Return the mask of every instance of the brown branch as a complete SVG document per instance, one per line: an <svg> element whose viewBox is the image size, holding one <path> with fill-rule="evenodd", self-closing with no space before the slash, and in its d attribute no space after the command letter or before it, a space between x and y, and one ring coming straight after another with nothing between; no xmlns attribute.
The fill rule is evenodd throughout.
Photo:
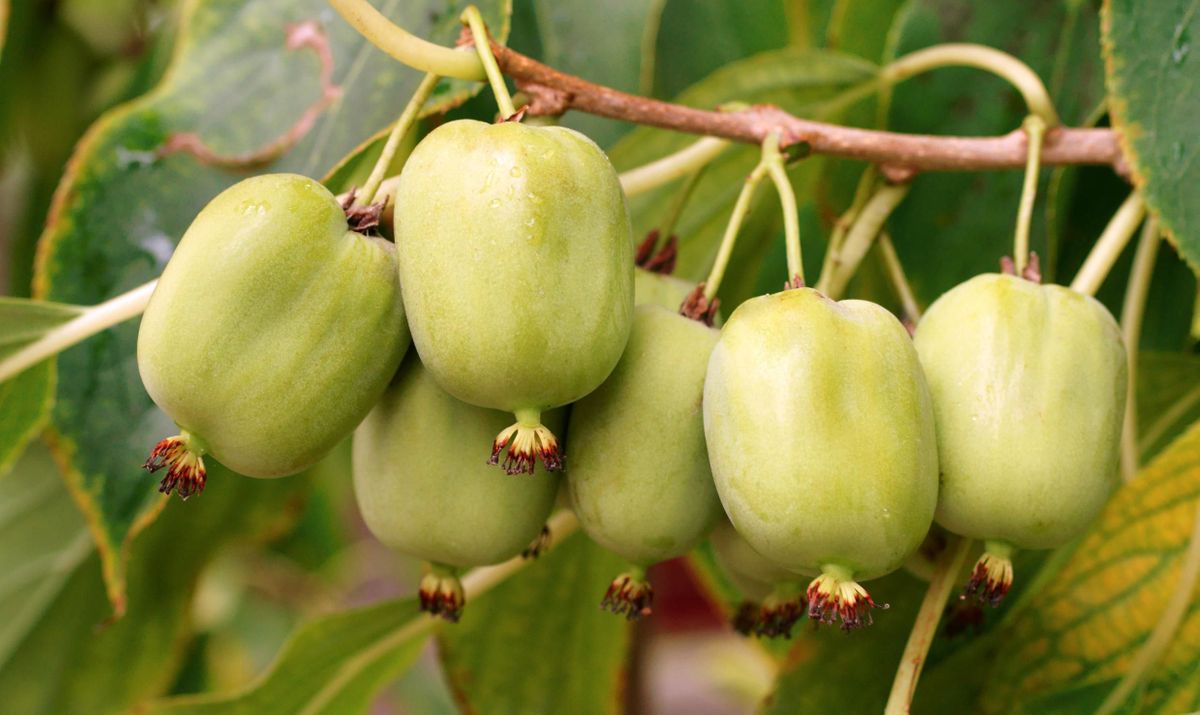
<svg viewBox="0 0 1200 715"><path fill-rule="evenodd" d="M492 48L500 67L530 99L529 110L535 114L558 114L570 108L605 117L696 134L708 135L759 145L772 129L782 129L783 144L806 143L814 153L879 163L887 176L901 178L922 171L956 171L1024 168L1026 160L1026 136L1021 128L998 137L961 137L906 134L849 127L799 118L775 106L761 105L733 113L705 110L624 93L559 71L494 42ZM1105 128L1058 128L1047 131L1041 160L1044 165L1086 164L1109 165L1123 176L1128 170L1114 131Z"/></svg>

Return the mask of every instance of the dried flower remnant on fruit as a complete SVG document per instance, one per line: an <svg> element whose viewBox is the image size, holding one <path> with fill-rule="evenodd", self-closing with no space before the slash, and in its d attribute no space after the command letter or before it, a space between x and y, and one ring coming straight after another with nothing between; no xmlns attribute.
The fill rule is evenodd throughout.
<svg viewBox="0 0 1200 715"><path fill-rule="evenodd" d="M458 622L465 605L465 597L461 583L457 576L449 570L441 567L433 567L423 577L420 583L419 592L420 610L451 622Z"/></svg>
<svg viewBox="0 0 1200 715"><path fill-rule="evenodd" d="M521 556L527 560L539 558L549 547L551 542L551 532L549 525L545 525L529 546L523 550Z"/></svg>
<svg viewBox="0 0 1200 715"><path fill-rule="evenodd" d="M1006 545L987 541L984 553L976 563L969 581L960 598L964 599L973 598L980 602L996 607L1002 602L1010 588L1013 580L1013 566L1011 560L1012 549Z"/></svg>
<svg viewBox="0 0 1200 715"><path fill-rule="evenodd" d="M708 326L712 326L721 301L716 298L710 300L705 297L705 282L697 285L690 294L686 297L679 310L680 314L687 318L701 322Z"/></svg>
<svg viewBox="0 0 1200 715"><path fill-rule="evenodd" d="M775 590L763 602L753 631L755 635L763 637L774 638L779 637L790 638L793 627L806 614L806 603L803 595Z"/></svg>
<svg viewBox="0 0 1200 715"><path fill-rule="evenodd" d="M783 289L786 290L800 289L805 287L804 278L797 274L787 281L785 283Z"/></svg>
<svg viewBox="0 0 1200 715"><path fill-rule="evenodd" d="M735 631L744 636L750 636L758 633L758 626L762 605L752 600L743 600L737 607L730 621L731 626Z"/></svg>
<svg viewBox="0 0 1200 715"><path fill-rule="evenodd" d="M180 435L164 439L157 443L142 467L152 474L166 467L167 472L160 483L158 491L169 496L174 490L184 502L191 496L203 491L206 481L206 471L203 460L204 450L191 435L185 432Z"/></svg>
<svg viewBox="0 0 1200 715"><path fill-rule="evenodd" d="M840 619L842 630L848 631L871 625L874 622L870 611L876 608L887 609L887 604L877 606L867 591L842 569L827 567L823 573L812 581L807 590L809 604L808 615L812 621L824 624L831 624Z"/></svg>
<svg viewBox="0 0 1200 715"><path fill-rule="evenodd" d="M494 441L489 464L495 465L500 464L508 474L533 474L538 460L542 461L544 467L549 471L559 471L563 469L563 460L556 437L550 430L539 423L529 424L519 421L502 431ZM499 461L501 453L505 453L503 462Z"/></svg>
<svg viewBox="0 0 1200 715"><path fill-rule="evenodd" d="M642 269L655 273L667 275L673 273L677 257L678 243L677 235L671 234L661 248L657 248L660 235L659 229L652 229L639 246L635 254L635 264Z"/></svg>
<svg viewBox="0 0 1200 715"><path fill-rule="evenodd" d="M340 204L346 215L348 225L351 230L366 235L372 235L378 233L377 229L386 206L386 200L366 205L354 205L358 189L356 188L349 191Z"/></svg>
<svg viewBox="0 0 1200 715"><path fill-rule="evenodd" d="M1041 283L1042 277L1040 266L1040 260L1036 252L1030 252L1027 265L1022 271L1020 277L1034 283ZM1004 256L1000 259L1001 273L1007 275L1017 275L1015 264L1012 258L1008 256Z"/></svg>
<svg viewBox="0 0 1200 715"><path fill-rule="evenodd" d="M624 615L627 620L634 621L652 613L653 590L650 584L643 575L636 573L624 573L613 580L601 602L601 607L617 615Z"/></svg>

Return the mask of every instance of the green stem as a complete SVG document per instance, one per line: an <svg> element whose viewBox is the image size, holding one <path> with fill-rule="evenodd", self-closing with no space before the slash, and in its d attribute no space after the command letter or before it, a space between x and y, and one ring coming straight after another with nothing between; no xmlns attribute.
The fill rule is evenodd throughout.
<svg viewBox="0 0 1200 715"><path fill-rule="evenodd" d="M1137 425L1136 380L1140 336L1149 288L1156 260L1160 237L1156 221L1151 217L1145 223L1136 251L1123 304L1120 323L1127 353L1127 398L1121 445L1121 467L1123 480L1128 482L1136 476L1139 466L1139 456L1137 448Z"/></svg>
<svg viewBox="0 0 1200 715"><path fill-rule="evenodd" d="M823 276L832 275L833 266L844 242L846 234L853 225L859 213L873 194L878 176L878 168L872 164L865 169L860 177L851 206L842 214L838 217L831 231L824 256L818 280Z"/></svg>
<svg viewBox="0 0 1200 715"><path fill-rule="evenodd" d="M618 178L627 196L633 196L644 193L688 175L714 160L729 144L728 140L711 137L705 137L676 152L644 165L622 173Z"/></svg>
<svg viewBox="0 0 1200 715"><path fill-rule="evenodd" d="M1060 121L1048 92L1037 74L1027 65L1009 54L987 46L965 43L947 43L916 51L894 61L882 69L881 75L890 85L934 69L953 66L970 66L990 72L1004 79L1021 94L1031 114L1038 116L1051 128L1059 125Z"/></svg>
<svg viewBox="0 0 1200 715"><path fill-rule="evenodd" d="M1187 613L1197 584L1200 579L1200 501L1198 501L1189 542L1183 556L1176 584L1160 617L1150 635L1136 655L1120 681L1097 710L1097 715L1109 715L1114 712L1127 700L1150 670L1167 651Z"/></svg>
<svg viewBox="0 0 1200 715"><path fill-rule="evenodd" d="M967 538L952 536L951 541L939 557L930 583L921 605L902 656L885 709L885 715L900 715L909 713L910 707L925 660L937 630L941 615L972 545L972 541Z"/></svg>
<svg viewBox="0 0 1200 715"><path fill-rule="evenodd" d="M1118 209L1094 246L1070 286L1073 290L1086 295L1094 295L1104 280L1117 258L1123 250L1145 215L1146 207L1141 197L1135 189Z"/></svg>
<svg viewBox="0 0 1200 715"><path fill-rule="evenodd" d="M331 6L357 31L370 42L400 62L425 72L434 73L444 76L477 81L485 79L486 75L483 64L475 53L447 48L427 41L408 32L393 23L378 11L366 0L329 0Z"/></svg>
<svg viewBox="0 0 1200 715"><path fill-rule="evenodd" d="M739 194L728 222L714 263L705 282L704 297L710 303L717 293L722 280L742 223L748 211L754 192L767 170L765 164L761 161L746 179Z"/></svg>
<svg viewBox="0 0 1200 715"><path fill-rule="evenodd" d="M708 165L706 164L691 173L683 185L676 193L665 217L659 228L661 236L666 240L672 234L682 213Z"/></svg>
<svg viewBox="0 0 1200 715"><path fill-rule="evenodd" d="M498 105L502 119L506 120L517 113L504 78L492 53L487 31L481 14L476 6L470 5L463 12L460 17L461 21L469 27L477 52Z"/></svg>
<svg viewBox="0 0 1200 715"><path fill-rule="evenodd" d="M771 132L764 143L762 162L766 163L767 172L773 183L779 196L784 220L786 260L788 273L787 284L804 285L804 274L798 212L794 191L787 174L784 157L780 151L779 142L779 132Z"/></svg>
<svg viewBox="0 0 1200 715"><path fill-rule="evenodd" d="M423 106L436 87L440 77L428 72L421 82L393 127L384 147L360 193L355 198L355 205L366 205L372 202L395 156L401 141L411 128L418 117Z"/></svg>
<svg viewBox="0 0 1200 715"><path fill-rule="evenodd" d="M1013 255L1017 275L1021 275L1028 264L1029 258L1030 232L1033 211L1036 198L1041 159L1041 153L1046 127L1045 121L1037 115L1029 115L1024 122L1024 129L1027 136L1027 161L1022 192L1019 204Z"/></svg>
<svg viewBox="0 0 1200 715"><path fill-rule="evenodd" d="M921 309L901 263L892 240L887 231L881 231L877 240L887 273L900 301L905 318L914 325L919 321L921 314Z"/></svg>
<svg viewBox="0 0 1200 715"><path fill-rule="evenodd" d="M117 324L141 314L149 301L158 280L154 280L102 303L88 308L77 317L47 332L39 338L0 360L0 382L4 382L32 366Z"/></svg>
<svg viewBox="0 0 1200 715"><path fill-rule="evenodd" d="M1196 385L1172 403L1170 407L1161 413L1150 427L1146 429L1137 443L1139 455L1146 456L1149 449L1155 445L1170 429L1178 424L1200 401L1200 385Z"/></svg>
<svg viewBox="0 0 1200 715"><path fill-rule="evenodd" d="M882 228L888 217L908 192L909 184L881 185L862 209L830 265L830 272L821 274L816 289L834 299L840 296Z"/></svg>

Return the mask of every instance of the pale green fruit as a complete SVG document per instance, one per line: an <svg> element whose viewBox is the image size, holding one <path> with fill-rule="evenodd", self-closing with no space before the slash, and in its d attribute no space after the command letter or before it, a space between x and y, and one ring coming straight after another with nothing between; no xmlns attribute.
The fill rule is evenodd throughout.
<svg viewBox="0 0 1200 715"><path fill-rule="evenodd" d="M276 174L247 179L221 192L195 218L166 267L140 323L137 353L140 375L149 395L184 431L158 444L146 467L169 467L160 491L176 488L184 498L204 486L203 454L208 453L239 473L262 478L293 474L316 462L354 429L381 395L409 345L392 244L350 231L339 201L317 181L298 175Z"/></svg>
<svg viewBox="0 0 1200 715"><path fill-rule="evenodd" d="M640 588L630 590L645 602L623 600L618 593L607 601L614 611L634 617L648 610L652 592L641 577L646 566L687 553L704 538L720 511L705 448L701 401L708 356L720 335L717 330L655 305L643 305L636 308L633 329L626 350L614 371L599 388L573 405L571 413L567 482L572 505L584 530L595 542L638 566L628 579L643 582Z"/></svg>
<svg viewBox="0 0 1200 715"><path fill-rule="evenodd" d="M671 275L653 272L638 268L635 271L635 301L637 305L657 305L672 311L677 312L686 298L694 289L697 284Z"/></svg>
<svg viewBox="0 0 1200 715"><path fill-rule="evenodd" d="M528 478L513 478L488 466L483 444L508 422L506 413L472 406L455 399L440 388L413 353L405 361L391 386L354 434L353 474L356 497L364 520L374 536L392 549L439 565L421 591L433 604L427 609L451 618L462 607L460 588L457 603L437 603L436 595L455 581L453 569L498 563L519 554L537 538L555 502L559 479L539 468ZM548 426L561 427L561 414L557 411L546 414Z"/></svg>
<svg viewBox="0 0 1200 715"><path fill-rule="evenodd" d="M421 141L404 166L397 192L396 232L402 290L417 351L440 386L459 399L475 405L514 412L518 420L494 441L494 460L507 448L506 467L512 472L529 472L539 457L553 469L561 466L556 437L539 422L541 411L575 401L595 389L613 369L628 339L633 311L633 241L625 201L615 171L602 151L584 135L562 127L530 127L508 121L497 125L462 119L440 126Z"/></svg>
<svg viewBox="0 0 1200 715"><path fill-rule="evenodd" d="M798 575L783 569L761 555L739 534L727 519L720 519L710 537L717 563L746 597L738 606L733 616L731 625L741 634L771 637L790 637L793 626L804 614L804 586Z"/></svg>
<svg viewBox="0 0 1200 715"><path fill-rule="evenodd" d="M979 566L985 600L999 600L1011 580L1008 552L1014 547L1043 549L1060 546L1081 534L1099 513L1117 481L1118 452L1126 399L1126 354L1117 323L1099 301L1058 285L1042 285L1010 275L982 274L958 286L937 300L919 323L914 340L933 395L941 466L941 487L936 520L952 532L988 541L988 554Z"/></svg>
<svg viewBox="0 0 1200 715"><path fill-rule="evenodd" d="M858 583L894 571L920 544L931 523L937 497L937 457L931 401L908 333L896 318L876 304L857 300L834 302L814 290L802 288L749 300L733 312L710 359L704 393L705 434L716 486L729 520L756 551L785 569L817 577L809 587L810 615L827 621L836 611L847 628L862 624L874 603Z"/></svg>

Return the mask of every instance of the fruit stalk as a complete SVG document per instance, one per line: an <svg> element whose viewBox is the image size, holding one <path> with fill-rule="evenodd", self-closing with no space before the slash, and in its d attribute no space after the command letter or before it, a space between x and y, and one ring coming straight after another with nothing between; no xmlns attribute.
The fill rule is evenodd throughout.
<svg viewBox="0 0 1200 715"><path fill-rule="evenodd" d="M906 195L909 189L909 184L883 184L876 191L858 215L840 247L818 279L817 290L835 299L841 295L889 216Z"/></svg>
<svg viewBox="0 0 1200 715"><path fill-rule="evenodd" d="M1023 127L1027 136L1028 148L1028 155L1022 192L1019 204L1014 245L1014 257L1016 274L1021 276L1029 262L1030 229L1036 196L1042 149L1046 127L1046 121L1038 115L1030 115L1024 122Z"/></svg>
<svg viewBox="0 0 1200 715"><path fill-rule="evenodd" d="M623 191L630 197L647 192L694 172L708 164L723 152L729 144L728 140L712 137L703 137L683 149L644 165L622 173L619 178Z"/></svg>
<svg viewBox="0 0 1200 715"><path fill-rule="evenodd" d="M1145 223L1136 251L1122 310L1120 323L1126 348L1129 374L1136 376L1140 336L1150 281L1152 277L1161 237L1155 220L1151 217ZM1130 379L1128 383L1127 406L1122 434L1121 467L1123 481L1128 482L1134 478L1138 470L1136 379Z"/></svg>
<svg viewBox="0 0 1200 715"><path fill-rule="evenodd" d="M1109 271L1127 244L1146 213L1145 202L1135 189L1127 198L1118 209L1093 247L1070 286L1074 291L1090 296L1094 295L1103 282Z"/></svg>
<svg viewBox="0 0 1200 715"><path fill-rule="evenodd" d="M503 76L492 53L487 31L480 13L476 6L470 5L462 13L460 20L469 27L474 44L499 108L502 120L509 120L517 113L511 96L508 90Z"/></svg>
<svg viewBox="0 0 1200 715"><path fill-rule="evenodd" d="M938 558L933 576L921 605L902 656L885 709L885 715L903 715L908 713L927 654L935 637L942 612L973 543L971 539L954 536Z"/></svg>
<svg viewBox="0 0 1200 715"><path fill-rule="evenodd" d="M438 84L440 76L429 72L420 83L393 127L380 156L376 162L369 177L354 200L355 205L364 206L372 202L396 153L400 143L418 117L426 101Z"/></svg>

